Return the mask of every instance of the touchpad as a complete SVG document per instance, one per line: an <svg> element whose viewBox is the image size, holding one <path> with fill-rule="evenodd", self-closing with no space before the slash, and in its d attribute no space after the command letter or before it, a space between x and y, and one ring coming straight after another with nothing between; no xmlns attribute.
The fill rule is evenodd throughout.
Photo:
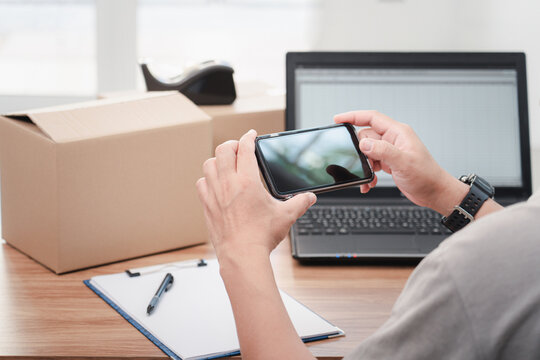
<svg viewBox="0 0 540 360"><path fill-rule="evenodd" d="M344 235L331 237L319 236L304 236L297 239L298 254L309 255L348 254L388 254L419 253L419 249L414 235L382 234L367 234L365 235Z"/></svg>
<svg viewBox="0 0 540 360"><path fill-rule="evenodd" d="M386 253L405 252L416 253L420 250L415 240L415 235L399 235L395 234L389 235L384 235L366 235L358 237L356 247L357 248L356 252L360 253L365 252L377 252Z"/></svg>

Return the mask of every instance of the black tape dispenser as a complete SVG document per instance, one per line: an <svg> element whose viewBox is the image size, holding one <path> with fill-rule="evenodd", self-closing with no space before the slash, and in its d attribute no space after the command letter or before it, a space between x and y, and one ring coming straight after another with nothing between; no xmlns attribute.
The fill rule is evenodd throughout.
<svg viewBox="0 0 540 360"><path fill-rule="evenodd" d="M180 75L166 79L159 79L151 73L146 63L141 63L141 67L148 91L165 91L176 90L182 93L197 105L227 105L232 103L236 98L236 91L233 76L234 71L232 67L225 63L212 60L201 63L196 66L190 68Z"/></svg>

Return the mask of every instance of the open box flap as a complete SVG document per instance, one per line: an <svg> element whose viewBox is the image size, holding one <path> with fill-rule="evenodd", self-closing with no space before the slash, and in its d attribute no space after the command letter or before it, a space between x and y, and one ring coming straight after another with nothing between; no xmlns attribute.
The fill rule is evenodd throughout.
<svg viewBox="0 0 540 360"><path fill-rule="evenodd" d="M203 120L209 120L208 116L193 103L183 95L177 92L155 92L115 98L98 100L74 104L11 113L4 116L21 119L28 119L34 123L55 142L67 142L118 134L163 127Z"/></svg>

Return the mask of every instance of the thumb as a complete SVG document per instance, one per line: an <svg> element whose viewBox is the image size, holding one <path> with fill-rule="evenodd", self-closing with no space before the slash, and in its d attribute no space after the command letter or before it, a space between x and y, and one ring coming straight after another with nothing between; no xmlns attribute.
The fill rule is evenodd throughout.
<svg viewBox="0 0 540 360"><path fill-rule="evenodd" d="M285 201L284 204L287 211L289 213L293 216L295 220L302 216L308 209L310 207L316 202L317 198L315 194L310 192L298 194L288 200Z"/></svg>
<svg viewBox="0 0 540 360"><path fill-rule="evenodd" d="M403 152L397 148L392 144L384 140L378 140L370 138L363 138L360 142L360 148L363 153L371 159L374 160L382 161L388 165L391 169L399 167L402 163L403 157Z"/></svg>

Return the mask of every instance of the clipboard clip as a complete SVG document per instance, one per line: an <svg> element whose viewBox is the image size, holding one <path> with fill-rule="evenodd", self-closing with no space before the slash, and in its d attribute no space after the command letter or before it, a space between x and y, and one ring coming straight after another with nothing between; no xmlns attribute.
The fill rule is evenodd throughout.
<svg viewBox="0 0 540 360"><path fill-rule="evenodd" d="M165 271L163 270L168 269L181 269L195 267L203 267L208 265L204 259L201 259L197 261L186 261L178 262L140 268L130 269L125 270L125 271L129 277L136 277L153 273Z"/></svg>

